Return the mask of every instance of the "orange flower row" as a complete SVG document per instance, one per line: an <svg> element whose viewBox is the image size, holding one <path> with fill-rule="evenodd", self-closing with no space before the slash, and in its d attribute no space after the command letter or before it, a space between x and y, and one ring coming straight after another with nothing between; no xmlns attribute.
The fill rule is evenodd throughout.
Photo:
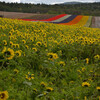
<svg viewBox="0 0 100 100"><path fill-rule="evenodd" d="M67 23L62 23L60 24L67 25L71 25L76 24L81 20L83 16L81 15L78 16L71 21Z"/></svg>

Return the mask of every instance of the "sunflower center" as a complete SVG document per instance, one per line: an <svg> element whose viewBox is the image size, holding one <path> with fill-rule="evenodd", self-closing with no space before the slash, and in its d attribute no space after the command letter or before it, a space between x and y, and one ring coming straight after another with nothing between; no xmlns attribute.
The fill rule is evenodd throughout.
<svg viewBox="0 0 100 100"><path fill-rule="evenodd" d="M64 64L60 64L60 66L64 66Z"/></svg>
<svg viewBox="0 0 100 100"><path fill-rule="evenodd" d="M30 73L28 76L28 78L31 78L32 77Z"/></svg>
<svg viewBox="0 0 100 100"><path fill-rule="evenodd" d="M47 92L51 92L52 90L51 89L47 89Z"/></svg>
<svg viewBox="0 0 100 100"><path fill-rule="evenodd" d="M3 92L2 94L0 94L1 99L4 99L5 95Z"/></svg>
<svg viewBox="0 0 100 100"><path fill-rule="evenodd" d="M17 56L19 56L19 53L16 53Z"/></svg>
<svg viewBox="0 0 100 100"><path fill-rule="evenodd" d="M39 46L42 44L38 43Z"/></svg>
<svg viewBox="0 0 100 100"><path fill-rule="evenodd" d="M85 85L83 86L88 87L88 85Z"/></svg>
<svg viewBox="0 0 100 100"><path fill-rule="evenodd" d="M5 55L8 56L6 55L11 55L11 52L7 51L3 54Z"/></svg>
<svg viewBox="0 0 100 100"><path fill-rule="evenodd" d="M50 58L53 58L53 55L49 55Z"/></svg>

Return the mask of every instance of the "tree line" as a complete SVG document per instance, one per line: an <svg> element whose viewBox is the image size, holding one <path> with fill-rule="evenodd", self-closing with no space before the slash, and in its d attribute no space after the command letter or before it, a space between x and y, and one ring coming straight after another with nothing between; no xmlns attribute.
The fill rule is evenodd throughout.
<svg viewBox="0 0 100 100"><path fill-rule="evenodd" d="M48 14L69 14L84 15L89 15L96 16L100 16L100 2L96 3L98 2L90 3L86 3L74 4L68 5L70 4L59 4L51 5L43 4L39 4L23 3L19 3L15 2L17 3L12 3L0 2L0 11L16 12L32 13Z"/></svg>

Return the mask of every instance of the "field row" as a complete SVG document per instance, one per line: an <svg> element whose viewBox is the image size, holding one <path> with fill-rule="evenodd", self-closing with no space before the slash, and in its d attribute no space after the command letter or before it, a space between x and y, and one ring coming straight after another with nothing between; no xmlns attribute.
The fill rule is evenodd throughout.
<svg viewBox="0 0 100 100"><path fill-rule="evenodd" d="M27 21L31 21L35 22L40 21L48 23L52 23L64 25L71 25L82 26L89 27L91 23L92 19L92 16L88 16L78 15L72 15L64 14L60 14L62 15L58 15L54 17L47 19L40 20L26 19L21 19Z"/></svg>

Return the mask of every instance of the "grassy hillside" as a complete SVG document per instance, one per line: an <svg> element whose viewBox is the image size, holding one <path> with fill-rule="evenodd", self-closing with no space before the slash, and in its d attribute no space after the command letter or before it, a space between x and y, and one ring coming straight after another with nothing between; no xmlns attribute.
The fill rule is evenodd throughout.
<svg viewBox="0 0 100 100"><path fill-rule="evenodd" d="M28 22L9 19L1 19L0 17L0 99L3 100L59 100L84 100L89 99L94 100L92 99L98 100L98 99L100 95L100 29L89 28L78 26L71 26L57 25L49 23L37 22Z"/></svg>

